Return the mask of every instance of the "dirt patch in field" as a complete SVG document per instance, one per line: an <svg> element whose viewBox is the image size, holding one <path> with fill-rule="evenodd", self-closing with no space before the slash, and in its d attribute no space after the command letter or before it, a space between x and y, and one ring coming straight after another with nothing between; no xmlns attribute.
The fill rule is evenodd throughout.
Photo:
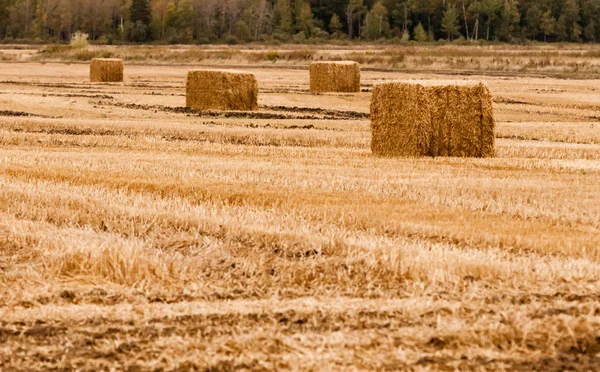
<svg viewBox="0 0 600 372"><path fill-rule="evenodd" d="M370 119L370 113L364 113L353 111L348 111L332 110L317 108L296 107L280 106L260 106L264 109L270 111L280 111L284 112L305 113L317 114L321 115L334 117L338 118L355 119Z"/></svg>
<svg viewBox="0 0 600 372"><path fill-rule="evenodd" d="M59 94L45 93L40 96L45 97L55 97L76 98L80 98L101 99L114 99L114 97L109 95L103 94L95 94L91 95L85 94Z"/></svg>
<svg viewBox="0 0 600 372"><path fill-rule="evenodd" d="M0 110L0 116L19 117L32 117L49 118L46 116L36 114L18 111L6 110Z"/></svg>
<svg viewBox="0 0 600 372"><path fill-rule="evenodd" d="M288 114L259 111L203 111L181 106L147 105L130 103L99 101L93 105L102 106L111 106L129 109L171 113L192 116L222 118L243 118L247 119L282 120L340 120L363 119L368 118L368 114L330 110L277 106L269 106L263 107L269 111L289 112ZM297 115L304 113L312 113L315 115Z"/></svg>

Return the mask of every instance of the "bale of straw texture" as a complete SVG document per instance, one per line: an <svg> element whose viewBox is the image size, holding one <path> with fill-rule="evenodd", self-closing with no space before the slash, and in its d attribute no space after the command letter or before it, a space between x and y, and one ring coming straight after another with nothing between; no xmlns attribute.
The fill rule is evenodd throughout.
<svg viewBox="0 0 600 372"><path fill-rule="evenodd" d="M393 83L380 85L374 88L371 106L372 122L372 150L374 154L386 156L441 156L464 157L492 157L495 152L495 121L493 115L491 94L483 84L472 86L438 86L426 87L419 85Z"/></svg>
<svg viewBox="0 0 600 372"><path fill-rule="evenodd" d="M186 103L188 107L200 110L229 110L250 111L258 109L258 82L253 74L237 72L198 70L192 70L188 72L186 87Z"/></svg>
<svg viewBox="0 0 600 372"><path fill-rule="evenodd" d="M371 105L371 124L372 134L371 149L374 154L388 156L422 156L428 154L432 132L430 109L430 101L427 88L420 85L400 84L382 84L374 87Z"/></svg>
<svg viewBox="0 0 600 372"><path fill-rule="evenodd" d="M360 67L358 63L349 61L343 62L315 62L310 64L310 89L311 93L341 92L353 93L360 92L361 85L360 74Z"/></svg>
<svg viewBox="0 0 600 372"><path fill-rule="evenodd" d="M122 82L124 74L124 64L122 60L118 59L92 59L90 66L90 82Z"/></svg>

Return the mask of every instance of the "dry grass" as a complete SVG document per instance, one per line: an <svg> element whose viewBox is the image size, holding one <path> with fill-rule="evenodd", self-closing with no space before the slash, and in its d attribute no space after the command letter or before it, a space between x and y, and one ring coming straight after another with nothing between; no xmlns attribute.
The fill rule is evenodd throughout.
<svg viewBox="0 0 600 372"><path fill-rule="evenodd" d="M597 369L600 346L600 251L600 139L596 105L600 105L598 81L476 76L469 81L484 81L494 95L497 126L496 158L379 158L370 154L370 120L359 116L369 112L370 93L310 96L307 72L290 69L252 70L260 84L259 113L285 115L258 119L239 111L233 117L200 115L185 109L184 85L188 67L130 66L127 83L118 86L89 84L87 66L48 64L40 68L29 63L0 64L0 135L0 369L120 370L124 369L277 370L526 370ZM420 84L446 85L456 83L456 77L362 71L364 86L401 79ZM345 116L325 110L355 112Z"/></svg>
<svg viewBox="0 0 600 372"><path fill-rule="evenodd" d="M365 67L417 71L444 72L488 72L500 75L529 74L540 74L554 76L584 76L600 74L600 47L596 44L570 44L517 46L503 45L422 45L416 44L389 46L356 44L343 46L283 45L276 47L258 44L238 47L211 45L199 46L93 46L85 50L74 50L66 46L49 46L36 53L30 50L17 50L15 54L22 60L57 62L89 61L93 58L122 58L129 64L160 64L164 65L185 64L193 66L204 65L262 65L271 67L275 65L299 65L308 66L311 62L330 61L355 61Z"/></svg>

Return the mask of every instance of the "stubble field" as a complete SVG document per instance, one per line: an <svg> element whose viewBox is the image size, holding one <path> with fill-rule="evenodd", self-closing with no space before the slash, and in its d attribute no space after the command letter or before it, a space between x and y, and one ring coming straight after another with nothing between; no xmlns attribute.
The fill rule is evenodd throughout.
<svg viewBox="0 0 600 372"><path fill-rule="evenodd" d="M124 84L90 84L87 64L0 62L0 368L4 370L68 369L331 370L515 370L598 369L600 357L600 79L510 75L406 73L372 69L363 70L363 93L310 95L306 68L243 68L256 74L260 88L260 111L252 113L199 112L185 108L185 75L192 66L128 65ZM496 159L394 159L373 157L370 152L369 105L372 85L395 80L446 83L465 80L487 83L493 94L498 129Z"/></svg>

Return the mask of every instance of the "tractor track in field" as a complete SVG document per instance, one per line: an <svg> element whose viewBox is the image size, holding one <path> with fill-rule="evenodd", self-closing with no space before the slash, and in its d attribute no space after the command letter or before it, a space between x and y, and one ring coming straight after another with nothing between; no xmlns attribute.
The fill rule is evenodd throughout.
<svg viewBox="0 0 600 372"><path fill-rule="evenodd" d="M0 116L17 117L32 117L45 118L49 118L51 117L47 116L36 114L18 111L6 110L0 110Z"/></svg>
<svg viewBox="0 0 600 372"><path fill-rule="evenodd" d="M327 116L333 116L341 118L354 119L360 120L361 119L370 119L370 113L365 113L353 111L332 110L317 108L298 107L280 106L269 106L265 105L260 107L267 110L272 111L292 112L297 113L306 113L317 114Z"/></svg>
<svg viewBox="0 0 600 372"><path fill-rule="evenodd" d="M171 113L191 116L221 118L240 118L251 119L274 120L360 120L369 118L368 114L357 112L294 107L280 106L262 106L261 108L266 110L276 112L252 111L201 111L187 107L179 106L149 105L130 103L102 101L92 103L96 106L108 106L119 107L129 109Z"/></svg>
<svg viewBox="0 0 600 372"><path fill-rule="evenodd" d="M114 99L114 96L109 95L105 94L86 94L68 93L64 94L54 93L11 93L11 95L39 96L40 97L53 97L74 98L78 98L101 99ZM6 93L0 92L0 94L8 94Z"/></svg>

